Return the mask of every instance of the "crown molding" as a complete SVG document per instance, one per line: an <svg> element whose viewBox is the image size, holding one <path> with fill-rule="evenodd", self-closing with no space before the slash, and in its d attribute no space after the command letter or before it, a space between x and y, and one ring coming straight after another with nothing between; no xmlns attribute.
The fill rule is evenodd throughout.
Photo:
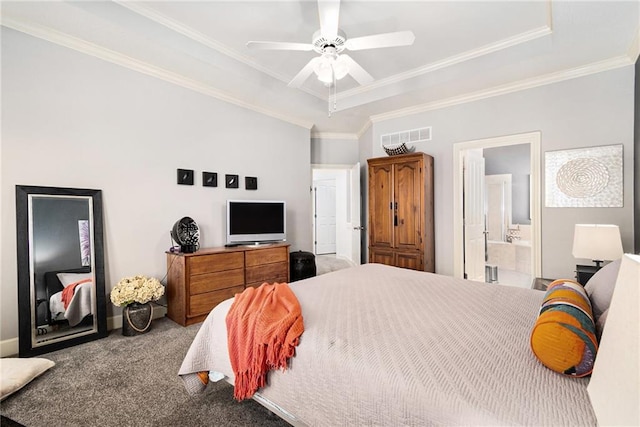
<svg viewBox="0 0 640 427"><path fill-rule="evenodd" d="M311 139L337 140L359 140L364 134L372 125L372 121L367 119L363 126L358 132L354 133L341 133L319 132L311 132Z"/></svg>
<svg viewBox="0 0 640 427"><path fill-rule="evenodd" d="M358 136L353 133L342 133L320 132L311 132L311 139L337 140L358 140Z"/></svg>
<svg viewBox="0 0 640 427"><path fill-rule="evenodd" d="M363 136L372 125L372 121L370 119L368 120L367 120L361 129L356 134L358 138L359 139Z"/></svg>
<svg viewBox="0 0 640 427"><path fill-rule="evenodd" d="M234 105L272 117L310 130L314 123L299 119L243 101L204 83L188 78L178 73L172 72L98 45L53 29L33 24L28 24L4 15L1 22L3 26L47 41L124 67L177 85L217 99Z"/></svg>
<svg viewBox="0 0 640 427"><path fill-rule="evenodd" d="M290 78L280 73L275 72L268 68L261 65L247 56L241 54L237 51L195 30L181 22L170 18L138 2L115 0L114 2L123 7L141 16L159 24L192 40L246 65L279 81L285 84L290 83ZM324 100L325 96L317 92L301 86L299 89L311 95Z"/></svg>
<svg viewBox="0 0 640 427"><path fill-rule="evenodd" d="M538 87L615 69L635 64L627 55L623 55L602 61L578 67L518 81L516 82L498 86L449 98L375 115L370 116L370 120L374 123L382 121L467 103Z"/></svg>
<svg viewBox="0 0 640 427"><path fill-rule="evenodd" d="M370 84L337 93L336 100L372 91L390 85L396 84L412 78L461 63L548 35L552 33L551 0L547 0L547 22L542 26L490 44L458 54L430 64L383 79L378 80ZM114 0L117 4L141 16L153 21L244 64L258 71L266 74L286 84L290 83L288 77L262 66L247 56L241 54L174 19L169 18L164 15L141 3L118 0ZM303 86L297 89L323 100L327 100L326 96Z"/></svg>
<svg viewBox="0 0 640 427"><path fill-rule="evenodd" d="M355 88L341 92L336 95L336 99L338 100L361 94L387 86L397 84L410 79L438 70L455 65L483 56L542 37L552 34L552 30L550 24L524 32L512 37L504 39L455 55L440 60L412 70L394 75L383 79L377 80L368 85Z"/></svg>

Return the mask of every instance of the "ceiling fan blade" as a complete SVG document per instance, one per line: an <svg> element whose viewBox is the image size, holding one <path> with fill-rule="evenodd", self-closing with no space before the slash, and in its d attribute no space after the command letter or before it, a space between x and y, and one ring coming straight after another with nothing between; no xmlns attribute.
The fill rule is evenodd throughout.
<svg viewBox="0 0 640 427"><path fill-rule="evenodd" d="M342 54L338 57L348 66L348 73L361 85L369 84L374 81L374 78L349 56L345 54Z"/></svg>
<svg viewBox="0 0 640 427"><path fill-rule="evenodd" d="M338 32L340 1L338 0L318 0L318 9L320 24L320 30L323 37L327 40L333 40L338 36Z"/></svg>
<svg viewBox="0 0 640 427"><path fill-rule="evenodd" d="M249 41L246 45L247 47L252 49L269 50L286 50L305 51L309 51L313 50L313 45L306 43L275 42L261 41Z"/></svg>
<svg viewBox="0 0 640 427"><path fill-rule="evenodd" d="M310 60L288 84L289 87L300 88L307 79L314 71L314 67L317 62L321 60L321 57L315 57Z"/></svg>
<svg viewBox="0 0 640 427"><path fill-rule="evenodd" d="M366 49L413 45L415 38L415 36L412 31L401 31L399 32L386 33L349 39L345 43L345 48L354 51Z"/></svg>

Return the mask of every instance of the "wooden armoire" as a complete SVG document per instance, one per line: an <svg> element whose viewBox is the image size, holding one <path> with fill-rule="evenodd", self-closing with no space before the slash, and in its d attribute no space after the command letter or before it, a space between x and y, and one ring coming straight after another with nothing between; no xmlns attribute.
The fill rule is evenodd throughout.
<svg viewBox="0 0 640 427"><path fill-rule="evenodd" d="M433 192L433 157L420 152L379 158L368 159L369 251L369 262L431 272L435 272L434 215Z"/></svg>

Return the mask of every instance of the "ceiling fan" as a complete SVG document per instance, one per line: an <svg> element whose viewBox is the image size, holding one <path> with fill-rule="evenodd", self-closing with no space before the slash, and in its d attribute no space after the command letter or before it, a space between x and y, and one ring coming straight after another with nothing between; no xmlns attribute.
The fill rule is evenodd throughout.
<svg viewBox="0 0 640 427"><path fill-rule="evenodd" d="M350 57L342 52L346 49L351 51L398 46L405 46L413 44L415 37L412 31L403 31L379 34L348 39L344 32L338 28L340 0L318 0L318 6L320 29L313 34L311 43L276 42L262 41L249 41L246 46L253 49L276 50L314 51L320 54L309 61L289 83L289 87L301 87L311 74L315 72L319 80L329 87L334 86L337 81L349 74L361 85L369 84L374 80L372 76Z"/></svg>

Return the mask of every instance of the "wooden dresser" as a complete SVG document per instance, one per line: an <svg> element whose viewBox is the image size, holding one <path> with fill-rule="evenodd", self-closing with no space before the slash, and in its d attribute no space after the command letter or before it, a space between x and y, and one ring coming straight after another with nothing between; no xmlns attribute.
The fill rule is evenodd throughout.
<svg viewBox="0 0 640 427"><path fill-rule="evenodd" d="M262 246L242 246L231 248L222 247L201 249L194 253L175 253L167 252L167 316L175 322L185 326L202 321L216 305L242 291L248 286L258 287L265 282L289 282L289 244L282 243Z"/></svg>

